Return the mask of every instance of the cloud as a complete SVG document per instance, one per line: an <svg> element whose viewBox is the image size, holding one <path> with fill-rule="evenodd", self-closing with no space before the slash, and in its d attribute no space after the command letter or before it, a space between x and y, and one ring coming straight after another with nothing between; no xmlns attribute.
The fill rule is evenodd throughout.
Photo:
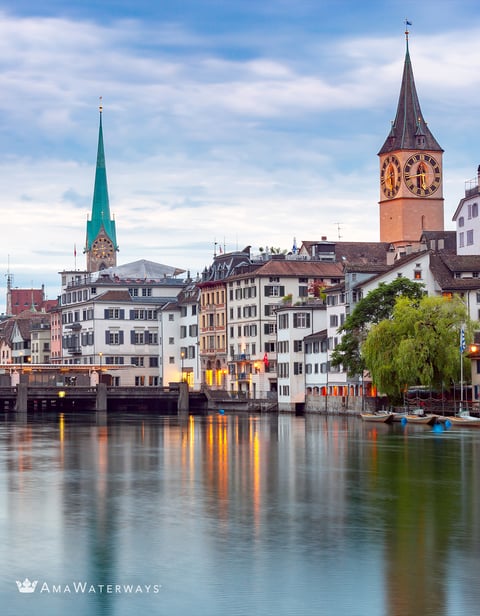
<svg viewBox="0 0 480 616"><path fill-rule="evenodd" d="M104 131L111 210L115 213L121 262L147 257L187 269L200 270L211 260L213 241L226 241L227 249L268 244L290 248L293 239L338 238L338 222L342 239L378 240L378 165L376 156L395 113L404 55L400 37L371 36L337 37L306 31L300 41L297 29L227 33L223 31L206 36L182 24L119 19L101 24L88 19L58 18L19 18L0 12L0 173L6 180L0 199L4 238L0 258L5 271L8 254L17 272L54 272L73 266L72 245L77 244L79 268L84 263L79 248L84 242L86 218L91 208L98 127L98 96L104 96ZM452 153L460 124L474 134L479 122L476 106L480 57L479 30L470 27L464 31L416 37L411 42L412 59L423 110L441 144ZM455 185L464 168L468 178L477 163L450 155L445 180L447 208L454 209L463 185Z"/></svg>

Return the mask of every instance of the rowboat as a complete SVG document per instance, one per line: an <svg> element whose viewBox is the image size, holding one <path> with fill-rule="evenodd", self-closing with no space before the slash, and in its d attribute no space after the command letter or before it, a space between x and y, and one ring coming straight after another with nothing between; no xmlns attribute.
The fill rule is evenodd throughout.
<svg viewBox="0 0 480 616"><path fill-rule="evenodd" d="M422 415L410 414L404 416L407 423L416 424L431 425L436 423L437 417L436 415Z"/></svg>
<svg viewBox="0 0 480 616"><path fill-rule="evenodd" d="M383 412L385 413L361 413L360 415L362 420L369 422L386 423L390 423L393 419L393 413Z"/></svg>
<svg viewBox="0 0 480 616"><path fill-rule="evenodd" d="M452 427L456 426L459 427L480 427L480 418L475 417L471 416L468 412L464 412L456 416L448 417L447 419Z"/></svg>

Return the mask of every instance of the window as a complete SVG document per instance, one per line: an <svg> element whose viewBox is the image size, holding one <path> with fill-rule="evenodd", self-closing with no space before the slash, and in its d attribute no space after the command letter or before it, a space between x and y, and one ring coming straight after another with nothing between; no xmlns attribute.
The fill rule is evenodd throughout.
<svg viewBox="0 0 480 616"><path fill-rule="evenodd" d="M158 367L159 365L159 360L158 356L150 356L149 359L149 367Z"/></svg>
<svg viewBox="0 0 480 616"><path fill-rule="evenodd" d="M293 367L294 376L295 375L299 375L303 374L303 363L301 362L294 362Z"/></svg>
<svg viewBox="0 0 480 616"><path fill-rule="evenodd" d="M105 359L105 364L110 365L123 365L124 363L124 357L120 356L107 356L103 359Z"/></svg>
<svg viewBox="0 0 480 616"><path fill-rule="evenodd" d="M124 319L125 314L123 309L115 308L106 308L104 312L104 318L107 319Z"/></svg>
<svg viewBox="0 0 480 616"><path fill-rule="evenodd" d="M152 296L152 289L150 288L142 288L142 296L144 297L148 297Z"/></svg>
<svg viewBox="0 0 480 616"><path fill-rule="evenodd" d="M472 206L472 218L478 217L478 205L477 203L473 203Z"/></svg>
<svg viewBox="0 0 480 616"><path fill-rule="evenodd" d="M266 285L264 288L264 293L266 297L281 297L285 295L285 287L280 285Z"/></svg>
<svg viewBox="0 0 480 616"><path fill-rule="evenodd" d="M169 313L168 318L169 321L172 322L174 321L174 315L173 313Z"/></svg>
<svg viewBox="0 0 480 616"><path fill-rule="evenodd" d="M468 230L467 233L467 245L469 246L473 245L474 241L474 234L473 230Z"/></svg>
<svg viewBox="0 0 480 616"><path fill-rule="evenodd" d="M459 233L459 248L464 247L464 232L460 232L462 233Z"/></svg>
<svg viewBox="0 0 480 616"><path fill-rule="evenodd" d="M123 344L124 340L123 331L107 331L105 334L105 340L106 344L112 345L116 345Z"/></svg>
<svg viewBox="0 0 480 616"><path fill-rule="evenodd" d="M284 314L280 314L278 318L278 328L281 329L287 329L289 325L289 317L288 313Z"/></svg>
<svg viewBox="0 0 480 616"><path fill-rule="evenodd" d="M419 269L415 269L414 272L414 279L417 280L421 280L422 278L422 271Z"/></svg>
<svg viewBox="0 0 480 616"><path fill-rule="evenodd" d="M293 343L294 348L294 352L302 352L303 348L303 341L301 340L294 340Z"/></svg>
<svg viewBox="0 0 480 616"><path fill-rule="evenodd" d="M300 312L298 313L294 313L293 318L293 327L296 328L306 328L310 327L310 313Z"/></svg>
<svg viewBox="0 0 480 616"><path fill-rule="evenodd" d="M142 367L144 366L144 357L142 356L138 356L136 357L131 357L131 365Z"/></svg>
<svg viewBox="0 0 480 616"><path fill-rule="evenodd" d="M168 344L172 344L171 345L175 344L175 342L174 337L169 337L168 342Z"/></svg>
<svg viewBox="0 0 480 616"><path fill-rule="evenodd" d="M264 333L267 335L274 335L276 332L276 323L265 323L264 326Z"/></svg>
<svg viewBox="0 0 480 616"><path fill-rule="evenodd" d="M144 332L142 331L132 331L131 334L131 340L132 344L144 344L145 342L144 336Z"/></svg>
<svg viewBox="0 0 480 616"><path fill-rule="evenodd" d="M334 314L330 315L330 327L338 327L338 316L339 315Z"/></svg>

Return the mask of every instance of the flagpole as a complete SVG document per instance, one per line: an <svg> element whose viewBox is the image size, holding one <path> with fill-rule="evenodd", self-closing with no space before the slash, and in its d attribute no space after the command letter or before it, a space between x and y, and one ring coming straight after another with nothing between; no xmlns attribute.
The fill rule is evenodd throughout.
<svg viewBox="0 0 480 616"><path fill-rule="evenodd" d="M460 333L460 344L459 348L460 352L460 389L461 387L460 395L461 393L460 401L459 414L461 414L463 410L464 392L463 379L464 381L463 368L463 353L465 350L466 345L465 344L465 334L463 324Z"/></svg>

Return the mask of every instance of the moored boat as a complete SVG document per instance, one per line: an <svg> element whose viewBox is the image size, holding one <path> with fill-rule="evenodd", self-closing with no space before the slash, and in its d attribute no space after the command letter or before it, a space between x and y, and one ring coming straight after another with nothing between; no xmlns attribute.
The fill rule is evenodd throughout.
<svg viewBox="0 0 480 616"><path fill-rule="evenodd" d="M454 416L446 418L450 423L451 426L464 427L480 427L480 418L471 416L469 413L459 413L461 414Z"/></svg>
<svg viewBox="0 0 480 616"><path fill-rule="evenodd" d="M405 415L405 420L406 418L407 423L418 424L431 425L437 422L437 416L432 414L433 415L418 415L412 414L414 415Z"/></svg>
<svg viewBox="0 0 480 616"><path fill-rule="evenodd" d="M385 413L361 413L360 416L363 421L371 422L386 423L390 423L393 419L393 413L383 412Z"/></svg>

